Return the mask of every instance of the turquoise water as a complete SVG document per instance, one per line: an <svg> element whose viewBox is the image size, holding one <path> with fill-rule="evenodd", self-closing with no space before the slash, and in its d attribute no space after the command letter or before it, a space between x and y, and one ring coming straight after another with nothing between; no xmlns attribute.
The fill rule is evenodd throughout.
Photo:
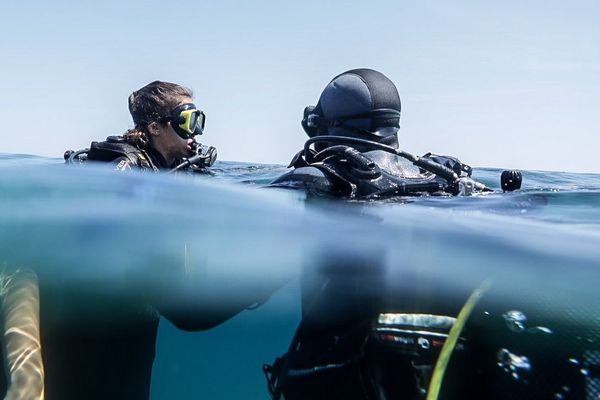
<svg viewBox="0 0 600 400"><path fill-rule="evenodd" d="M183 265L192 272L198 292L210 288L221 306L233 301L239 293L268 285L281 288L259 309L244 312L212 330L196 333L181 332L166 321L161 321L152 384L152 399L193 398L228 399L269 398L260 366L286 351L300 316L298 277L304 267L318 265L324 254L331 259L379 253L378 259L400 297L410 293L412 303L435 297L452 299L471 290L490 277L495 282L489 296L474 313L473 319L531 309L532 328L543 328L565 348L573 347L572 357L593 366L600 336L600 297L597 293L600 274L600 175L533 171L523 171L523 188L520 192L461 198L422 198L375 202L346 202L307 198L302 193L263 187L286 170L283 166L218 162L209 174L170 176L138 173L124 174L101 168L66 168L61 160L21 155L0 154L0 253L7 264L34 266L39 275L50 275L64 283L96 286L121 284L126 277L142 276L145 283L162 280L164 265ZM497 190L500 169L475 169L474 177ZM595 377L586 377L588 389L599 383ZM568 362L561 351L557 364ZM538 334L538 343L549 340ZM498 365L499 375L507 365Z"/></svg>

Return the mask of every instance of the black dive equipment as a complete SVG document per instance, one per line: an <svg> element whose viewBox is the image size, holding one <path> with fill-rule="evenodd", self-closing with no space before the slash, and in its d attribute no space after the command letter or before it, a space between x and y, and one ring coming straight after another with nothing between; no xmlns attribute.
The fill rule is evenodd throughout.
<svg viewBox="0 0 600 400"><path fill-rule="evenodd" d="M200 144L196 144L196 150L197 154L189 158L185 159L179 164L168 172L170 174L182 169L186 169L196 170L203 169L209 167L213 165L217 158L217 151L215 147Z"/></svg>
<svg viewBox="0 0 600 400"><path fill-rule="evenodd" d="M504 192L517 190L521 188L522 179L522 175L520 171L516 170L504 170L501 175L501 187Z"/></svg>
<svg viewBox="0 0 600 400"><path fill-rule="evenodd" d="M406 152L384 144L363 139L340 136L316 136L306 141L304 148L304 157L309 164L315 159L319 159L320 153L327 152L327 148L314 155L310 151L310 144L321 142L358 144L367 147L371 150L381 150L404 158L410 161L415 165L426 171L430 172L443 178L450 182L456 181L459 177L457 173L451 169L430 159L418 157Z"/></svg>
<svg viewBox="0 0 600 400"><path fill-rule="evenodd" d="M126 159L130 165L138 167L142 169L150 169L158 171L159 167L158 159L154 159L146 152L127 142L126 138L122 136L108 136L105 141L99 142L95 141L91 143L90 147L78 151L68 150L64 153L65 162L68 164L81 164L90 161L107 162L111 162L118 159Z"/></svg>
<svg viewBox="0 0 600 400"><path fill-rule="evenodd" d="M84 149L76 151L72 150L67 150L65 151L63 156L66 163L69 164L77 163L81 163L87 160L87 154L89 151L88 147Z"/></svg>
<svg viewBox="0 0 600 400"><path fill-rule="evenodd" d="M371 110L367 112L332 118L327 118L315 112L317 108L313 106L307 106L304 112L304 116L301 125L310 137L314 137L318 135L319 129L342 128L348 131L364 135L368 137L377 136L384 136L377 133L381 131L376 128L394 125L388 125L390 121L399 120L401 114L399 110L383 108ZM360 128L350 123L353 121L364 121L370 122L369 129Z"/></svg>
<svg viewBox="0 0 600 400"><path fill-rule="evenodd" d="M488 187L471 179L472 169L453 157L435 155L430 153L419 157L385 144L364 139L341 136L318 136L308 140L305 148L296 154L289 166L296 168L272 182L271 186L290 188L303 188L312 194L355 199L370 199L401 196L411 196L428 194L435 195L469 195L473 193L491 191ZM399 161L393 161L395 157L384 157L385 153L405 159L417 167L406 176L400 175L402 170L388 169L396 163L403 164ZM322 150L316 150L319 143L323 143Z"/></svg>
<svg viewBox="0 0 600 400"><path fill-rule="evenodd" d="M296 169L274 181L272 185L284 187L302 187L312 193L364 199L397 196L428 194L448 195L469 194L478 191L491 191L486 186L471 179L471 168L452 157L429 154L419 157L398 149L397 135L400 128L401 103L398 91L392 81L380 72L369 69L354 69L336 76L324 89L316 106L307 106L304 110L301 125L310 138L289 165ZM381 151L405 159L400 160L373 151ZM418 168L408 165L404 160L408 161Z"/></svg>
<svg viewBox="0 0 600 400"><path fill-rule="evenodd" d="M414 313L380 313L374 320L355 322L361 329L336 332L325 330L315 333L305 320L301 322L286 354L276 359L271 365L263 364L263 372L266 378L268 391L273 400L290 399L328 398L339 394L341 386L350 387L343 398L367 400L397 398L387 396L402 394L402 398L425 398L439 354L449 337L450 331L457 319L451 316ZM467 339L460 335L453 349L463 354L467 346ZM356 343L355 353L337 360L339 355L347 351L348 342ZM321 352L314 349L319 346L327 342ZM330 334L335 335L339 339L331 341ZM307 351L315 354L305 358Z"/></svg>
<svg viewBox="0 0 600 400"><path fill-rule="evenodd" d="M196 135L202 135L204 129L206 117L203 111L199 110L193 103L186 103L177 107L172 111L170 116L163 116L158 118L158 122L164 122L169 121L175 132L181 137L185 139L192 138Z"/></svg>
<svg viewBox="0 0 600 400"><path fill-rule="evenodd" d="M355 137L322 135L313 137L306 141L304 149L295 156L290 165L296 168L313 167L321 171L330 178L332 185L338 188L340 194L353 198L369 198L441 193L470 195L474 192L488 192L493 190L470 178L473 169L452 157L434 155L430 153L420 157L383 143ZM382 151L406 159L421 170L423 174L420 178L404 178L391 174L369 158L370 154L362 154L374 150ZM281 186L286 186L286 182L293 182L295 178L303 179L302 175L293 172L272 183Z"/></svg>
<svg viewBox="0 0 600 400"><path fill-rule="evenodd" d="M164 167L164 162L161 162L160 155L156 154L150 149L146 150L142 150L128 143L126 139L122 136L109 136L106 141L98 142L92 142L90 148L86 148L78 151L68 150L64 152L64 159L67 164L82 164L88 161L111 162L118 159L124 158L128 160L130 165L138 167L142 169L150 169L158 171ZM194 142L193 144L196 154L190 158L184 159L174 168L169 173L181 170L185 170L198 171L213 165L217 157L217 151L215 147L209 146Z"/></svg>

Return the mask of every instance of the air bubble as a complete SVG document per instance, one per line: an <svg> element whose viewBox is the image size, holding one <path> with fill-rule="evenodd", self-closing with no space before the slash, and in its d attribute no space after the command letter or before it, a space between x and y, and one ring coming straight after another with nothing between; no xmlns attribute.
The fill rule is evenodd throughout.
<svg viewBox="0 0 600 400"><path fill-rule="evenodd" d="M510 374L515 380L521 379L521 374L528 373L531 369L531 365L529 359L525 356L519 356L512 353L506 349L500 349L497 354L498 361L498 365L506 372Z"/></svg>
<svg viewBox="0 0 600 400"><path fill-rule="evenodd" d="M527 329L528 334L529 333L538 334L550 335L554 332L550 329L546 327L539 326L537 327Z"/></svg>
<svg viewBox="0 0 600 400"><path fill-rule="evenodd" d="M506 312L502 315L507 326L510 330L517 333L522 333L525 329L525 323L527 319L526 315L522 312L517 310L513 310Z"/></svg>

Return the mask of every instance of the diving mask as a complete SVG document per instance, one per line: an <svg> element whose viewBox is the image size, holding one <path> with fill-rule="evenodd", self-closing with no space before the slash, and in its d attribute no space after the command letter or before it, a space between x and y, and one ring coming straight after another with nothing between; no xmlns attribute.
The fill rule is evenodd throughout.
<svg viewBox="0 0 600 400"><path fill-rule="evenodd" d="M192 138L196 135L202 135L205 124L205 114L192 103L187 103L179 106L174 109L170 116L161 117L158 122L170 121L172 127L177 134L184 139Z"/></svg>

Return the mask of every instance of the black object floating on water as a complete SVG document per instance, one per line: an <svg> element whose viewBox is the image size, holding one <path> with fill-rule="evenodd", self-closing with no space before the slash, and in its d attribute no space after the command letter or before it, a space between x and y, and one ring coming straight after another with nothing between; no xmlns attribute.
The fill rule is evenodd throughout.
<svg viewBox="0 0 600 400"><path fill-rule="evenodd" d="M522 175L520 171L516 170L504 170L501 175L501 186L504 192L517 190L521 188L522 179Z"/></svg>

